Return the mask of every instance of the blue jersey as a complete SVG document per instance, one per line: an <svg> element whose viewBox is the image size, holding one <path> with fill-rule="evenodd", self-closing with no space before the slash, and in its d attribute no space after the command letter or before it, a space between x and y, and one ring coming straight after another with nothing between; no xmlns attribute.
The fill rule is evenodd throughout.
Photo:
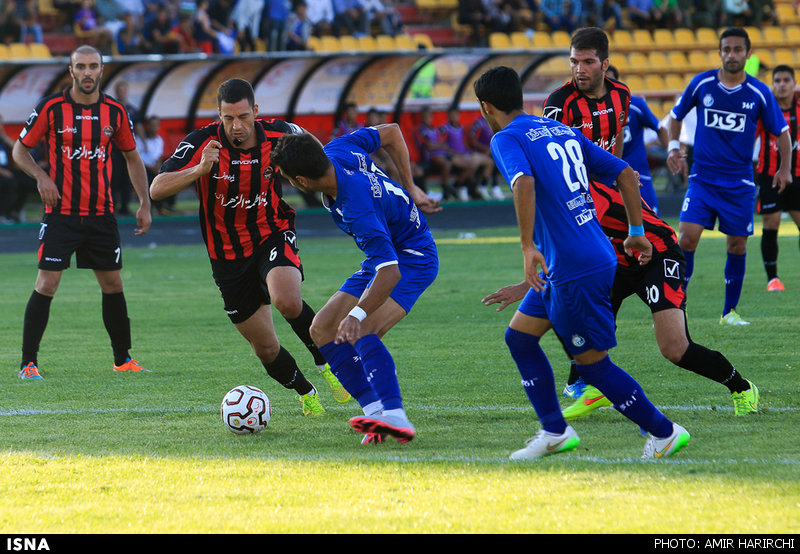
<svg viewBox="0 0 800 554"><path fill-rule="evenodd" d="M644 138L644 130L648 128L657 131L659 127L659 121L652 112L644 99L632 95L627 123L623 130L624 141L623 158L630 166L640 174L640 180L650 182L651 180L650 170Z"/></svg>
<svg viewBox="0 0 800 554"><path fill-rule="evenodd" d="M754 77L747 75L744 82L733 88L727 88L718 80L716 68L699 74L692 79L684 93L673 108L670 115L681 121L693 107L697 107L697 121L694 144L692 172L719 179L736 180L743 179L753 181L752 159L758 120L762 120L765 128L777 136L783 133L788 127L778 104L769 88Z"/></svg>
<svg viewBox="0 0 800 554"><path fill-rule="evenodd" d="M548 267L548 278L555 283L569 281L616 264L616 256L610 242L600 227L589 187L589 176L609 184L627 167L626 163L593 143L579 131L555 121L530 115L520 115L491 139L491 151L497 166L512 188L517 178L527 174L535 179L536 204L535 208L534 237L537 248L542 252Z"/></svg>
<svg viewBox="0 0 800 554"><path fill-rule="evenodd" d="M435 243L425 218L404 188L393 181L368 156L381 147L379 132L373 128L364 128L333 140L324 147L325 152L335 168L337 184L337 196L332 204L327 197L325 204L337 226L352 237L367 257L362 265L365 269L376 271L385 265L398 263L398 251L415 252Z"/></svg>

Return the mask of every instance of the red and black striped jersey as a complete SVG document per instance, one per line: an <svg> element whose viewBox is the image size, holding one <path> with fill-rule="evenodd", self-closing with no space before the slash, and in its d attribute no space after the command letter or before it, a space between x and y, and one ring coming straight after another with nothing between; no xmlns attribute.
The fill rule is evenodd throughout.
<svg viewBox="0 0 800 554"><path fill-rule="evenodd" d="M605 81L607 92L602 98L590 98L579 91L572 80L552 92L544 103L543 116L563 123L571 127L580 128L584 135L599 146L612 153L616 153L616 138L627 122L631 93L627 86L606 76Z"/></svg>
<svg viewBox="0 0 800 554"><path fill-rule="evenodd" d="M275 180L275 170L270 164L270 153L275 142L284 134L303 132L298 126L274 119L255 121L257 145L247 151L233 147L227 138L220 123L213 123L191 133L180 142L172 156L165 161L161 168L161 173L185 170L200 163L203 150L209 141L215 140L222 144L219 162L213 165L211 171L195 182L199 203L200 225L210 258L229 260L247 258L254 253L255 248L275 233L294 229L295 212L282 198Z"/></svg>
<svg viewBox="0 0 800 554"><path fill-rule="evenodd" d="M113 98L102 93L96 103L89 105L80 104L71 99L70 88L42 99L29 117L19 137L19 141L28 148L34 148L40 140L44 140L50 177L58 188L61 198L55 207L46 207L46 211L68 215L98 215L113 213L113 201L110 187L112 171L112 163L108 148L112 142L122 151L130 151L136 148L132 124L124 106Z"/></svg>
<svg viewBox="0 0 800 554"><path fill-rule="evenodd" d="M756 176L764 178L774 177L780 165L780 156L777 143L777 137L766 130L761 119L758 120L756 138L760 140L760 150L756 170ZM782 110L787 124L788 124L792 150L791 175L796 178L800 176L800 96L795 94L793 105L788 109Z"/></svg>
<svg viewBox="0 0 800 554"><path fill-rule="evenodd" d="M628 235L628 222L627 215L621 195L615 187L592 180L589 184L598 219L605 234L611 241L616 252L619 264L625 266L638 265L638 261L634 258L626 255L623 244ZM661 219L642 200L642 216L645 235L652 244L655 252L663 252L677 243L675 232L668 224Z"/></svg>

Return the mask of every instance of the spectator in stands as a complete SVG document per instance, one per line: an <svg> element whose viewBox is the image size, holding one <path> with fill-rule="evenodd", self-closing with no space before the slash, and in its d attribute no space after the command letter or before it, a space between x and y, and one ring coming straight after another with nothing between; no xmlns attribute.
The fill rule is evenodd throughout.
<svg viewBox="0 0 800 554"><path fill-rule="evenodd" d="M146 9L143 0L117 0L122 9L122 14L131 14L136 25L140 27L143 25L143 19Z"/></svg>
<svg viewBox="0 0 800 554"><path fill-rule="evenodd" d="M334 15L334 10L332 0L306 0L307 4L307 15L313 26L313 35L319 36L331 33L333 29Z"/></svg>
<svg viewBox="0 0 800 554"><path fill-rule="evenodd" d="M482 152L469 149L464 128L460 122L461 114L459 108L451 107L447 112L448 120L440 129L443 141L455 167L461 166L470 168L470 178L466 184L466 189L462 188L459 192L463 200L472 199L481 200L489 197L488 184L495 166L492 157Z"/></svg>
<svg viewBox="0 0 800 554"><path fill-rule="evenodd" d="M332 132L331 139L339 137L350 133L362 127L362 126L357 120L358 108L356 102L348 102L345 105L341 116L337 122Z"/></svg>
<svg viewBox="0 0 800 554"><path fill-rule="evenodd" d="M237 0L233 8L231 16L241 51L256 51L255 39L261 37L261 22L264 5L264 0Z"/></svg>
<svg viewBox="0 0 800 554"><path fill-rule="evenodd" d="M426 175L437 175L441 178L442 194L443 199L455 198L463 200L469 200L471 194L475 195L476 184L473 179L478 165L461 155L454 155L450 150L442 134L441 129L433 126L433 114L429 107L425 106L420 110L421 124L417 131L416 135L422 160L422 165Z"/></svg>
<svg viewBox="0 0 800 554"><path fill-rule="evenodd" d="M168 7L162 4L156 8L155 16L148 21L143 31L144 38L149 42L152 53L161 54L179 53L180 49L180 40L173 31L174 24Z"/></svg>
<svg viewBox="0 0 800 554"><path fill-rule="evenodd" d="M303 0L295 0L292 11L287 20L287 50L307 50L307 43L313 32L313 25L307 14L307 3Z"/></svg>
<svg viewBox="0 0 800 554"><path fill-rule="evenodd" d="M494 134L485 118L478 114L467 135L467 140L469 147L472 151L477 152L489 157L492 167L489 179L489 184L486 186L491 186L491 196L495 199L504 199L505 195L502 187L499 182L500 173L493 160L490 149L490 145L491 139Z"/></svg>
<svg viewBox="0 0 800 554"><path fill-rule="evenodd" d="M183 53L197 53L202 51L194 35L194 22L192 13L182 12L178 14L178 23L172 29L172 33L177 43L178 52Z"/></svg>
<svg viewBox="0 0 800 554"><path fill-rule="evenodd" d="M469 41L472 46L487 46L487 41L485 29L491 24L491 18L486 6L482 0L458 0L457 19L458 23L470 28L470 36Z"/></svg>
<svg viewBox="0 0 800 554"><path fill-rule="evenodd" d="M659 19L661 26L670 28L683 27L685 24L685 19L683 6L684 0L654 0L656 17Z"/></svg>
<svg viewBox="0 0 800 554"><path fill-rule="evenodd" d="M218 32L213 28L208 10L210 4L209 0L198 0L197 7L193 15L193 35L201 51L208 54L212 54L218 51Z"/></svg>
<svg viewBox="0 0 800 554"><path fill-rule="evenodd" d="M359 36L363 36L368 34L366 14L364 8L360 5L358 0L332 0L334 11L334 20L333 29L336 36L348 35Z"/></svg>
<svg viewBox="0 0 800 554"><path fill-rule="evenodd" d="M122 18L125 10L118 0L94 0L94 9L100 26L110 32L112 40L116 40L117 34L124 24Z"/></svg>
<svg viewBox="0 0 800 554"><path fill-rule="evenodd" d="M373 26L377 27L376 33L390 36L394 36L403 32L403 25L400 14L396 9L393 0L357 0L364 11L366 19L365 27L368 32L372 32L371 30Z"/></svg>
<svg viewBox="0 0 800 554"><path fill-rule="evenodd" d="M136 134L136 144L145 167L147 176L148 188L154 177L158 174L164 159L164 143L163 138L159 135L160 127L160 117L152 115L146 118L143 128L145 130L143 135ZM152 202L154 209L161 215L169 216L175 213L175 197L174 195L164 199Z"/></svg>
<svg viewBox="0 0 800 554"><path fill-rule="evenodd" d="M282 51L286 50L287 38L287 25L289 16L291 12L291 6L288 0L265 0L264 6L265 8L262 15L262 31L261 35L267 43L267 47L268 51Z"/></svg>
<svg viewBox="0 0 800 554"><path fill-rule="evenodd" d="M11 2L5 2L2 6L2 11L0 14L0 39L4 44L8 44L21 41L21 36L22 28L17 18L16 11L16 5Z"/></svg>
<svg viewBox="0 0 800 554"><path fill-rule="evenodd" d="M662 19L662 14L657 11L653 0L628 0L628 14L632 25L636 28L642 29L660 26Z"/></svg>
<svg viewBox="0 0 800 554"><path fill-rule="evenodd" d="M750 0L750 5L752 13L751 25L761 27L766 24L776 25L780 24L777 9L774 0Z"/></svg>
<svg viewBox="0 0 800 554"><path fill-rule="evenodd" d="M131 215L129 204L133 187L128 172L123 153L113 143L109 148L109 154L112 160L112 173L111 186L116 212L121 215ZM129 97L130 86L127 81L120 79L114 84L114 98L119 102L124 105L134 129L134 136L143 132L143 126L140 115L139 108L133 104Z"/></svg>
<svg viewBox="0 0 800 554"><path fill-rule="evenodd" d="M723 0L723 15L722 26L745 26L749 25L753 14L751 9L747 0Z"/></svg>
<svg viewBox="0 0 800 554"><path fill-rule="evenodd" d="M152 46L144 37L142 31L136 22L134 14L127 13L123 16L124 26L119 32L117 38L117 50L120 55L127 55L144 54L152 52Z"/></svg>
<svg viewBox="0 0 800 554"><path fill-rule="evenodd" d="M38 19L38 8L36 0L16 0L16 9L17 19L21 27L20 34L20 42L27 42L32 41L38 43L43 43L43 34L41 25Z"/></svg>
<svg viewBox="0 0 800 554"><path fill-rule="evenodd" d="M543 0L539 3L542 15L542 21L547 24L551 31L562 30L571 33L581 25L583 14L583 10L581 0Z"/></svg>
<svg viewBox="0 0 800 554"><path fill-rule="evenodd" d="M94 4L93 0L81 0L80 8L76 11L75 15L74 24L77 25L81 33L88 38L91 44L103 52L110 52L111 45L113 40L113 33L108 29L101 26L99 18L94 8Z"/></svg>
<svg viewBox="0 0 800 554"><path fill-rule="evenodd" d="M686 10L686 21L687 27L694 28L706 27L709 28L716 28L720 26L721 8L721 0L694 0L694 10Z"/></svg>
<svg viewBox="0 0 800 554"><path fill-rule="evenodd" d="M617 0L587 0L587 4L584 7L584 26L594 26L603 28L607 27L606 23L612 18L614 22L614 29L625 29L622 7Z"/></svg>

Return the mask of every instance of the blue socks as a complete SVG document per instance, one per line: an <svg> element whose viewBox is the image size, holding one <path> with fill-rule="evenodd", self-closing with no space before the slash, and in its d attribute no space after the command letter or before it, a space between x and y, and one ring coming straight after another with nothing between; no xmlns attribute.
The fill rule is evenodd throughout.
<svg viewBox="0 0 800 554"><path fill-rule="evenodd" d="M522 377L522 385L545 431L559 435L565 431L567 424L563 417L555 389L555 382L553 372L548 360L539 343L538 337L507 328L505 335L506 343ZM606 356L602 361L589 365L578 365L577 369L585 382L597 388L606 395L620 413L656 437L663 438L672 434L673 425L647 398L638 382L616 365Z"/></svg>
<svg viewBox="0 0 800 554"><path fill-rule="evenodd" d="M578 370L585 382L599 389L612 403L619 412L642 428L658 438L668 437L672 432L672 422L665 417L647 398L638 382L616 365L606 356L603 360L591 365L578 365Z"/></svg>
<svg viewBox="0 0 800 554"><path fill-rule="evenodd" d="M546 356L539 343L539 338L532 335L507 328L505 335L506 343L522 377L522 385L545 431L556 434L561 434L566 430L567 424L563 417L558 399L555 390L555 381L552 369Z"/></svg>
<svg viewBox="0 0 800 554"><path fill-rule="evenodd" d="M745 274L746 264L746 254L736 255L729 252L727 255L727 259L724 272L725 278L725 302L723 312L723 316L735 309L740 298Z"/></svg>
<svg viewBox="0 0 800 554"><path fill-rule="evenodd" d="M383 410L402 409L403 405L394 362L392 357L376 334L363 336L354 346L346 342L339 344L331 342L318 348L331 366L331 370L345 389L356 399L362 408L377 403L382 404Z"/></svg>

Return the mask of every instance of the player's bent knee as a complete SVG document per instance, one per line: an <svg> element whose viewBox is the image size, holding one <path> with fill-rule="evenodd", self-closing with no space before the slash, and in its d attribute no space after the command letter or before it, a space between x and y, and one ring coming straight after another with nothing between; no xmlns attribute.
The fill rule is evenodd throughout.
<svg viewBox="0 0 800 554"><path fill-rule="evenodd" d="M256 356L264 363L271 363L276 359L280 351L280 344L277 342L251 342L251 345Z"/></svg>

